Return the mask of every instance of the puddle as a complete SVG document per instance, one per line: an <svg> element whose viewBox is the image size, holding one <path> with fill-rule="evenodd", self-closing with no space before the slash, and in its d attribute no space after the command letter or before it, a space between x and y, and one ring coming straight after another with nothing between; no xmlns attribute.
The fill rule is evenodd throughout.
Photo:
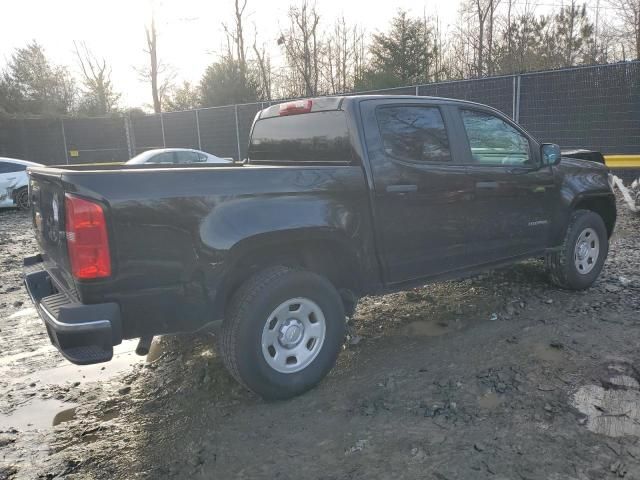
<svg viewBox="0 0 640 480"><path fill-rule="evenodd" d="M161 356L162 348L157 340L152 343L149 354L145 357L136 355L135 350L138 340L125 340L121 345L114 347L114 357L110 362L81 366L72 364L68 362L56 367L35 372L24 377L27 381L34 382L38 381L45 385L62 384L69 382L95 382L108 380L128 371L135 365L153 361Z"/></svg>
<svg viewBox="0 0 640 480"><path fill-rule="evenodd" d="M42 399L36 398L21 406L9 414L0 416L0 430L6 430L13 428L23 432L47 429L64 422L72 420L75 416L75 405L54 399Z"/></svg>
<svg viewBox="0 0 640 480"><path fill-rule="evenodd" d="M563 356L562 350L550 346L545 344L536 344L533 349L535 356L541 360L551 362L559 362L563 360Z"/></svg>
<svg viewBox="0 0 640 480"><path fill-rule="evenodd" d="M415 321L404 326L400 331L401 335L410 336L438 336L443 335L449 332L451 328L447 322L439 321Z"/></svg>
<svg viewBox="0 0 640 480"><path fill-rule="evenodd" d="M114 347L114 356L110 362L83 366L73 364L63 359L53 346L49 345L29 352L22 352L0 358L0 375L11 379L11 383L38 383L42 385L63 385L67 383L79 382L83 383L106 381L131 370L134 365L156 361L164 352L161 342L157 340L152 343L149 354L145 357L137 356L135 352L138 340L124 340L121 345ZM30 373L22 374L18 365L24 370L29 369ZM23 360L24 364L17 364Z"/></svg>
<svg viewBox="0 0 640 480"><path fill-rule="evenodd" d="M600 386L588 385L581 388L574 394L573 405L582 413L587 416L586 427L592 432L614 437L618 437L627 435L640 436L640 391L636 390L616 389L606 389Z"/></svg>
<svg viewBox="0 0 640 480"><path fill-rule="evenodd" d="M76 408L72 407L62 411L55 415L53 419L52 426L56 426L63 423L70 421L76 418Z"/></svg>
<svg viewBox="0 0 640 480"><path fill-rule="evenodd" d="M496 393L490 392L478 398L478 404L480 408L490 410L495 408L499 406L502 401Z"/></svg>
<svg viewBox="0 0 640 480"><path fill-rule="evenodd" d="M17 318L27 316L31 316L38 317L38 313L34 307L28 307L30 308L25 308L18 311L10 315L8 318L9 319Z"/></svg>

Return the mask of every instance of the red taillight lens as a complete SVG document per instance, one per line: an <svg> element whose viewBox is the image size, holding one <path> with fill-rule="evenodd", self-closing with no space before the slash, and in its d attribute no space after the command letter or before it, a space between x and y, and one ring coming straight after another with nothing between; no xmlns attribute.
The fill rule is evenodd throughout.
<svg viewBox="0 0 640 480"><path fill-rule="evenodd" d="M66 193L65 198L66 222L66 234L68 251L73 275L78 279L93 279L111 276L111 263L106 224L103 208L98 204Z"/></svg>
<svg viewBox="0 0 640 480"><path fill-rule="evenodd" d="M279 115L282 116L299 114L311 112L312 106L312 100L300 100L292 102L285 103L280 105L279 110Z"/></svg>

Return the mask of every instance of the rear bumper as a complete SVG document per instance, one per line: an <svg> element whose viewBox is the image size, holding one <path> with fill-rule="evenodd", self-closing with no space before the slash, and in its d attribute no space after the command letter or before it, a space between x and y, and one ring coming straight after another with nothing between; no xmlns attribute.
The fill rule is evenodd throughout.
<svg viewBox="0 0 640 480"><path fill-rule="evenodd" d="M41 255L24 258L25 286L41 318L44 322L51 342L61 353L64 357L73 363L83 365L110 361L113 355L113 346L122 342L122 324L119 305L115 303L107 303L87 305L81 304L66 294L57 290L49 275L44 268Z"/></svg>

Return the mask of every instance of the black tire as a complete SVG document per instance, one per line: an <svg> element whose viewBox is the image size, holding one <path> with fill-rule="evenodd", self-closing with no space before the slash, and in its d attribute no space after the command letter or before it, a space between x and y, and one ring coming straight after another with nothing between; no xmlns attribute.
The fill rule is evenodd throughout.
<svg viewBox="0 0 640 480"><path fill-rule="evenodd" d="M290 398L303 393L318 384L333 367L341 349L345 334L345 314L340 295L327 279L312 272L280 266L265 268L247 280L231 298L219 336L219 350L226 367L237 381L266 400L278 400ZM276 308L285 302L298 297L309 299L319 307L324 317L325 330L324 339L316 355L304 369L293 373L281 373L267 363L262 344L263 329Z"/></svg>
<svg viewBox="0 0 640 480"><path fill-rule="evenodd" d="M24 211L29 210L30 206L28 191L28 187L23 187L16 191L14 195L14 202L19 209Z"/></svg>
<svg viewBox="0 0 640 480"><path fill-rule="evenodd" d="M562 245L556 250L548 254L546 260L552 282L559 287L570 290L583 290L589 288L594 282L600 273L608 253L608 234L603 220L597 213L587 210L576 210L572 214ZM599 244L599 252L590 271L582 273L576 265L576 244L581 235L586 229L590 229L596 233Z"/></svg>

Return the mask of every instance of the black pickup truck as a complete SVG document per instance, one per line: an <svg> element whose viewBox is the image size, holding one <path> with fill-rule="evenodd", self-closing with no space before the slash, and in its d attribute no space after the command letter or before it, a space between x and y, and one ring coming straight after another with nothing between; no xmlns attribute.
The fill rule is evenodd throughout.
<svg viewBox="0 0 640 480"><path fill-rule="evenodd" d="M218 351L234 378L266 399L282 399L302 393L317 384L333 366L345 336L345 319L353 314L358 297L400 290L443 279L451 279L532 257L546 258L552 281L564 289L586 289L595 281L605 260L617 213L605 166L596 162L562 157L558 145L541 144L503 114L487 106L449 99L396 96L355 96L311 99L271 106L256 114L246 163L232 166L71 166L30 169L30 197L33 207L33 223L42 253L25 259L25 283L54 344L70 362L84 364L108 361L122 339L140 338L139 350L145 351L154 335L196 331L221 320Z"/></svg>

